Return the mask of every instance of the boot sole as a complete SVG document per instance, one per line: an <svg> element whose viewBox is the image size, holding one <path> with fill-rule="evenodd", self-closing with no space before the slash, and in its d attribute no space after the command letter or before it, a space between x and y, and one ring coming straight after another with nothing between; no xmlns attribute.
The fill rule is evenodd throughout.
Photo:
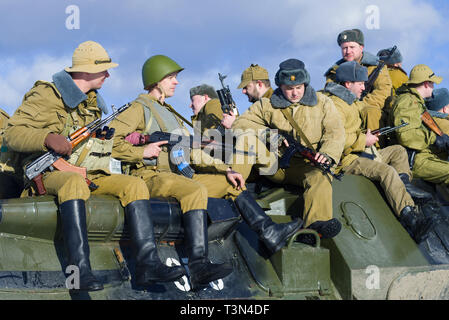
<svg viewBox="0 0 449 320"><path fill-rule="evenodd" d="M154 284L154 283L169 282L173 282L181 278L186 275L186 274L185 270L182 274L178 275L173 275L172 277L160 278L154 277L156 278L148 278L148 280L144 282L138 281L140 282L136 282L136 285L144 287L144 286L148 286Z"/></svg>

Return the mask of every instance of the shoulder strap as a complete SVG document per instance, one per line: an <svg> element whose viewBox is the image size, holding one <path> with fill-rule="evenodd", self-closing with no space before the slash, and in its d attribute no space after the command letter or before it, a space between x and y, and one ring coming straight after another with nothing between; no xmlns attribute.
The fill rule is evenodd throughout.
<svg viewBox="0 0 449 320"><path fill-rule="evenodd" d="M189 121L186 119L176 111L173 107L169 106L170 111L171 111L179 118L186 123L191 127L193 128L193 124Z"/></svg>
<svg viewBox="0 0 449 320"><path fill-rule="evenodd" d="M162 131L166 132L167 130L165 123L159 114L155 109L152 101L148 99L144 99L143 97L139 97L136 102L138 102L144 106L145 121L146 129L144 130L148 131L150 128L153 117L155 118L157 123L161 129Z"/></svg>
<svg viewBox="0 0 449 320"><path fill-rule="evenodd" d="M294 120L292 116L288 110L292 110L289 108L283 108L285 109L281 109L281 111L286 118L292 126L297 132L301 138L302 139L304 140L308 148L312 149L315 153L316 152L315 148L312 145L306 136L298 125Z"/></svg>

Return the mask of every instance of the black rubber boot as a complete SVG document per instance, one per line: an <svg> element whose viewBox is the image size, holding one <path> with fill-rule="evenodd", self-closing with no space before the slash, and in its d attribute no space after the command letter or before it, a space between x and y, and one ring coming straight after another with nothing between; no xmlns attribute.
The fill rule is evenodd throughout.
<svg viewBox="0 0 449 320"><path fill-rule="evenodd" d="M277 224L272 221L272 220L257 203L248 191L245 190L234 200L243 218L250 227L253 230L258 233L260 239L265 245L271 254L273 254L285 246L288 239L294 235L303 225L302 219L296 219L289 223Z"/></svg>
<svg viewBox="0 0 449 320"><path fill-rule="evenodd" d="M311 229L316 231L319 234L320 238L326 239L327 238L332 238L336 236L340 232L342 227L340 222L335 218L325 221L316 221L307 227L307 229ZM296 241L311 245L315 244L316 240L314 236L310 234L304 234L297 236Z"/></svg>
<svg viewBox="0 0 449 320"><path fill-rule="evenodd" d="M104 288L102 283L94 276L92 272L89 258L90 252L88 242L86 220L86 214L85 201L80 199L70 200L61 203L59 206L64 245L68 254L68 265L76 265L79 269L80 280L79 283L79 289L75 289L73 290L92 291L102 290Z"/></svg>
<svg viewBox="0 0 449 320"><path fill-rule="evenodd" d="M125 216L127 220L127 224L129 229L130 237L134 247L136 258L136 284L139 286L147 286L155 282L167 282L174 281L187 273L183 266L179 266L169 267L162 263L158 255L157 246L155 242L154 231L152 220L150 214L151 209L149 200L137 200L128 204L125 208Z"/></svg>
<svg viewBox="0 0 449 320"><path fill-rule="evenodd" d="M192 210L183 214L184 234L185 247L189 261L188 263L190 275L190 280L193 291L209 284L209 282L224 278L233 272L232 264L226 262L219 264L211 263L208 258L208 249L207 216L206 210Z"/></svg>
<svg viewBox="0 0 449 320"><path fill-rule="evenodd" d="M422 214L418 214L415 208L411 206L407 206L402 209L399 217L399 221L401 224L415 241L418 245L419 243L427 238L429 232L434 225L435 221L431 218L427 218Z"/></svg>
<svg viewBox="0 0 449 320"><path fill-rule="evenodd" d="M428 192L423 190L418 187L413 185L410 181L409 177L406 173L402 173L398 175L406 187L406 190L415 201L420 203L423 204L433 199L432 195Z"/></svg>

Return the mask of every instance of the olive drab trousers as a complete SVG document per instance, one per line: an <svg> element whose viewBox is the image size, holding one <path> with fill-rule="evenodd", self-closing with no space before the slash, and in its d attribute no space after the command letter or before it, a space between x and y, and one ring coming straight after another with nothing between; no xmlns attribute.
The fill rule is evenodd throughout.
<svg viewBox="0 0 449 320"><path fill-rule="evenodd" d="M449 186L449 162L443 158L442 160L438 155L431 152L429 148L423 151L416 154L414 165L412 170L414 177L419 178L434 183L438 184L442 183Z"/></svg>
<svg viewBox="0 0 449 320"><path fill-rule="evenodd" d="M377 161L362 157L360 157L355 160L349 165L343 169L344 173L347 174L359 175L367 177L368 179L380 182L381 186L384 191L387 198L388 202L398 217L405 206L414 206L414 202L410 195L406 190L405 186L398 174L405 173L410 177L411 173L408 160L407 153L403 147L399 145L394 145L392 146L378 150L381 157L382 161Z"/></svg>
<svg viewBox="0 0 449 320"><path fill-rule="evenodd" d="M207 210L207 203L208 197L219 198L230 198L235 199L242 191L234 188L227 180L225 175L221 174L194 174L192 179L183 176L172 172L162 172L141 168L132 172L133 175L140 178L145 182L152 197L173 197L179 202L183 213L193 210Z"/></svg>
<svg viewBox="0 0 449 320"><path fill-rule="evenodd" d="M332 201L332 176L325 174L319 169L313 166L302 158L292 157L289 168L283 169L279 168L277 172L272 176L267 178L276 183L283 184L289 184L299 186L304 188L303 199L304 197L304 206L303 219L306 227L317 221L326 221L333 218Z"/></svg>
<svg viewBox="0 0 449 320"><path fill-rule="evenodd" d="M91 192L85 180L79 173L60 171L55 171L44 174L43 178L43 182L48 194L57 196L60 204L69 200L81 199L86 201L91 195L110 195L118 197L123 207L134 201L139 200L149 199L150 196L145 182L138 178L119 174L106 175L92 179L92 183L93 181L99 188Z"/></svg>

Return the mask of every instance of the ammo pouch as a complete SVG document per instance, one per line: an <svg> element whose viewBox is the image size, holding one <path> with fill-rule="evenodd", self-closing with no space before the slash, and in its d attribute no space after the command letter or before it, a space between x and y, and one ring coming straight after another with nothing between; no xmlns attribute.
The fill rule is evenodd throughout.
<svg viewBox="0 0 449 320"><path fill-rule="evenodd" d="M88 173L98 173L99 171L107 174L111 174L111 163L112 159L111 156L113 144L113 139L100 139L91 137L83 144L73 152L68 161L70 163L76 166L81 167L85 167Z"/></svg>

